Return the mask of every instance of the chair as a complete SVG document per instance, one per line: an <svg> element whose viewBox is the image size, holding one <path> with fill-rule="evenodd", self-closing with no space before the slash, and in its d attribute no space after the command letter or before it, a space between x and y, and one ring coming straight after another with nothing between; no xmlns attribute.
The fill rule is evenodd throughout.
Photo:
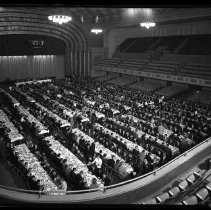
<svg viewBox="0 0 211 210"><path fill-rule="evenodd" d="M201 178L203 173L204 173L204 170L197 172L193 172L193 173L197 178Z"/></svg>
<svg viewBox="0 0 211 210"><path fill-rule="evenodd" d="M193 185L196 181L197 179L194 174L192 174L185 179L187 180L189 184Z"/></svg>
<svg viewBox="0 0 211 210"><path fill-rule="evenodd" d="M200 201L203 201L207 199L208 196L209 198L209 193L207 189L205 188L203 188L200 190L195 194L197 198L199 198Z"/></svg>
<svg viewBox="0 0 211 210"><path fill-rule="evenodd" d="M157 204L157 202L155 198L152 198L152 199L142 202L142 204Z"/></svg>
<svg viewBox="0 0 211 210"><path fill-rule="evenodd" d="M206 190L207 188L210 193L211 191L211 182L210 182L205 186L206 188Z"/></svg>
<svg viewBox="0 0 211 210"><path fill-rule="evenodd" d="M178 186L181 191L186 191L189 187L187 180L183 180Z"/></svg>
<svg viewBox="0 0 211 210"><path fill-rule="evenodd" d="M210 183L211 181L211 175L209 175L205 180Z"/></svg>
<svg viewBox="0 0 211 210"><path fill-rule="evenodd" d="M170 198L169 193L166 192L160 195L155 198L156 199L158 203L162 203L166 201L166 200Z"/></svg>
<svg viewBox="0 0 211 210"><path fill-rule="evenodd" d="M189 197L183 201L181 202L185 205L194 205L198 204L198 200L196 196L194 195L193 195Z"/></svg>
<svg viewBox="0 0 211 210"><path fill-rule="evenodd" d="M180 191L179 187L175 187L170 190L168 192L171 198L176 197L180 192Z"/></svg>
<svg viewBox="0 0 211 210"><path fill-rule="evenodd" d="M185 205L181 202L176 202L178 203L174 203L173 205Z"/></svg>

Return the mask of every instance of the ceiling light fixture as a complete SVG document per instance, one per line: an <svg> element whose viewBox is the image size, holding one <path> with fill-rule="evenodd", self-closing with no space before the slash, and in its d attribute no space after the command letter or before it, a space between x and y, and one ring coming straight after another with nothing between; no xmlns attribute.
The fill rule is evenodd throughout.
<svg viewBox="0 0 211 210"><path fill-rule="evenodd" d="M59 23L60 25L64 23L66 23L72 20L72 17L67 16L63 15L50 15L52 16L48 16L48 19L56 23Z"/></svg>
<svg viewBox="0 0 211 210"><path fill-rule="evenodd" d="M102 29L91 29L91 32L96 34L101 33L102 33Z"/></svg>
<svg viewBox="0 0 211 210"><path fill-rule="evenodd" d="M153 22L147 22L143 23L139 23L141 24L139 25L148 29L155 26L156 24Z"/></svg>
<svg viewBox="0 0 211 210"><path fill-rule="evenodd" d="M94 25L93 23L94 26L91 30L91 32L97 34L102 33L102 31L104 30L100 29L98 21L99 21L99 19L97 15L94 19Z"/></svg>

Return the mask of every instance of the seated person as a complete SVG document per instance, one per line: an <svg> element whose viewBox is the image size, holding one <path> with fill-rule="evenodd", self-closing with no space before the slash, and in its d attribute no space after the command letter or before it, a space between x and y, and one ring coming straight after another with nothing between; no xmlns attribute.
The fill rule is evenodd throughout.
<svg viewBox="0 0 211 210"><path fill-rule="evenodd" d="M102 181L104 182L104 186L109 186L111 180L109 178L104 172L103 174Z"/></svg>
<svg viewBox="0 0 211 210"><path fill-rule="evenodd" d="M65 179L61 179L60 181L61 185L60 183L60 189L64 191L67 191L67 183L63 180Z"/></svg>
<svg viewBox="0 0 211 210"><path fill-rule="evenodd" d="M101 176L102 174L102 162L103 164L101 157L100 159L100 154L97 154L96 157L93 162L87 164L88 166L94 164L95 164L95 172L97 176Z"/></svg>
<svg viewBox="0 0 211 210"><path fill-rule="evenodd" d="M96 177L95 179L94 177L92 180L92 183L89 188L91 189L95 189L98 188L97 181Z"/></svg>

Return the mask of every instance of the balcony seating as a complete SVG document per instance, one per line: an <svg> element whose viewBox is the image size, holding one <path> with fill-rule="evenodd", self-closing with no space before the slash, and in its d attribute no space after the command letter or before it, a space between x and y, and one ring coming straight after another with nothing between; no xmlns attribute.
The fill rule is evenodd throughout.
<svg viewBox="0 0 211 210"><path fill-rule="evenodd" d="M100 65L103 66L101 65L106 66L116 66L122 61L120 59L116 58L109 58L111 59L106 59L98 63L97 65Z"/></svg>
<svg viewBox="0 0 211 210"><path fill-rule="evenodd" d="M211 54L211 50L209 46L210 46L211 42L211 35L209 34L204 34L200 35L192 35L188 36L189 38L188 42L177 52L178 54L193 55L209 55Z"/></svg>
<svg viewBox="0 0 211 210"><path fill-rule="evenodd" d="M188 64L184 66L182 70L177 74L179 75L191 77L193 77L205 79L211 79L211 73L210 68L211 70L211 65L202 65L198 64L188 63Z"/></svg>
<svg viewBox="0 0 211 210"><path fill-rule="evenodd" d="M168 192L166 192L160 195L155 198L158 202L159 203L161 204L162 203L166 201L166 200L170 198L170 196Z"/></svg>
<svg viewBox="0 0 211 210"><path fill-rule="evenodd" d="M186 181L188 180L183 180L178 186L181 191L183 191L183 192L188 190L189 186L188 182Z"/></svg>
<svg viewBox="0 0 211 210"><path fill-rule="evenodd" d="M165 46L168 51L172 52L183 42L186 37L187 36L168 36L166 37L161 37L160 41L151 49L154 50L155 50L163 46Z"/></svg>
<svg viewBox="0 0 211 210"><path fill-rule="evenodd" d="M142 202L142 204L149 204L153 205L154 204L158 204L158 203L155 198L151 199L150 199L146 201Z"/></svg>
<svg viewBox="0 0 211 210"><path fill-rule="evenodd" d="M198 204L198 200L196 196L194 195L189 197L183 201L181 202L185 205L194 205Z"/></svg>
<svg viewBox="0 0 211 210"><path fill-rule="evenodd" d="M183 203L182 202L178 202L173 205L183 205Z"/></svg>
<svg viewBox="0 0 211 210"><path fill-rule="evenodd" d="M197 180L196 176L193 174L191 174L191 175L186 178L186 179L190 185L193 185Z"/></svg>
<svg viewBox="0 0 211 210"><path fill-rule="evenodd" d="M203 201L207 200L208 197L209 199L209 191L205 188L203 188L200 190L195 194L198 199L203 202Z"/></svg>
<svg viewBox="0 0 211 210"><path fill-rule="evenodd" d="M121 68L129 69L134 70L143 70L143 66L148 62L146 60L132 59L127 59L123 61L119 66Z"/></svg>
<svg viewBox="0 0 211 210"><path fill-rule="evenodd" d="M159 37L137 37L139 38L135 38L131 39L131 46L129 46L130 44L127 45L130 47L126 47L124 51L124 52L129 53L142 53L147 51ZM133 43L135 44L132 44Z"/></svg>
<svg viewBox="0 0 211 210"><path fill-rule="evenodd" d="M146 71L155 72L163 74L175 74L175 71L176 69L179 64L180 63L174 62L158 61L153 61L153 62L148 64L145 69Z"/></svg>
<svg viewBox="0 0 211 210"><path fill-rule="evenodd" d="M209 182L205 187L207 188L210 193L211 193L211 182Z"/></svg>
<svg viewBox="0 0 211 210"><path fill-rule="evenodd" d="M181 192L179 188L180 187L175 187L170 190L168 192L171 198L175 197Z"/></svg>

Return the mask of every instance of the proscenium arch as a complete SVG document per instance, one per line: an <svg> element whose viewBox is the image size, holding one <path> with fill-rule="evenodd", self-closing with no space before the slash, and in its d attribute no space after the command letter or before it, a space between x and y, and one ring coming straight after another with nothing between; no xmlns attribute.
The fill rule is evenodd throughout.
<svg viewBox="0 0 211 210"><path fill-rule="evenodd" d="M64 58L65 58L64 62L65 66L65 75L68 75L68 68L70 64L69 65L68 55L66 54L66 50L70 48L71 46L69 42L65 39L55 34L50 34L45 32L39 31L41 32L35 31L31 31L31 30L29 31L25 30L21 31L22 30L18 31L4 31L0 33L0 37L4 35L22 34L41 35L45 35L43 36L50 37L48 36L56 38L60 40L64 43L65 47L65 53Z"/></svg>
<svg viewBox="0 0 211 210"><path fill-rule="evenodd" d="M35 31L39 31L46 32L48 37L52 34L55 34L62 38L68 40L66 41L71 43L66 47L65 53L66 61L66 75L72 74L83 75L89 75L90 69L90 64L91 60L90 57L90 53L87 47L88 46L86 37L83 31L76 24L71 22L62 26L53 23L48 20L46 15L41 14L37 13L29 14L29 11L17 10L13 11L5 11L0 14L0 26L4 26L7 32L7 27L13 25L18 26L20 31ZM12 33L15 33L15 30L12 30Z"/></svg>
<svg viewBox="0 0 211 210"><path fill-rule="evenodd" d="M59 25L49 21L46 15L34 12L33 13L29 13L29 11L23 10L10 10L6 11L2 11L0 15L0 18L6 18L6 17L10 20L6 20L9 21L13 18L16 18L25 19L20 22L28 21L26 20L31 18L34 19L33 22L29 21L28 22L32 24L35 23L34 20L39 23L42 24L42 23L50 26L50 25L54 27L54 28L66 30L70 35L74 35L76 37L80 44L79 45L80 47L78 48L86 49L87 47L88 46L86 37L84 33L80 28L79 26L72 22L70 22L64 25Z"/></svg>

